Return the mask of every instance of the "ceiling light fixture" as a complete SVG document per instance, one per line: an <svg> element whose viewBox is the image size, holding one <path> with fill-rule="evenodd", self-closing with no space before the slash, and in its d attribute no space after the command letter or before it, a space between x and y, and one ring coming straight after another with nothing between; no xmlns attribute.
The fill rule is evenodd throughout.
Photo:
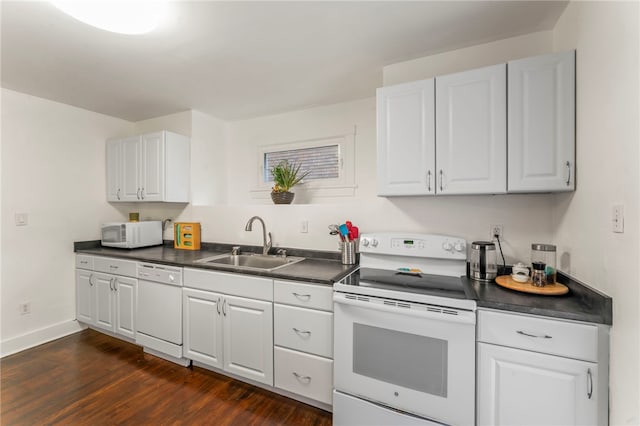
<svg viewBox="0 0 640 426"><path fill-rule="evenodd" d="M98 28L112 32L124 34L142 34L152 31L163 19L167 10L167 1L145 0L113 0L109 1L101 0L84 1L80 0L52 0L51 3L60 10L78 20Z"/></svg>

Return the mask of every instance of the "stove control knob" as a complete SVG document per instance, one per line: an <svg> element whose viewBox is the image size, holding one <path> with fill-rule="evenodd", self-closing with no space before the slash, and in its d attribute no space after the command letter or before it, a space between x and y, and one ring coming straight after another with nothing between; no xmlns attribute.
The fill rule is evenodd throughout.
<svg viewBox="0 0 640 426"><path fill-rule="evenodd" d="M375 238L371 240L371 245L372 247L376 247L378 246L378 242Z"/></svg>
<svg viewBox="0 0 640 426"><path fill-rule="evenodd" d="M458 242L454 244L454 247L455 251L460 252L464 251L465 247L462 243Z"/></svg>
<svg viewBox="0 0 640 426"><path fill-rule="evenodd" d="M369 240L367 238L363 238L361 242L364 247L365 245L365 247L369 245Z"/></svg>
<svg viewBox="0 0 640 426"><path fill-rule="evenodd" d="M175 281L175 277L174 276L170 274L169 277L170 281L173 282Z"/></svg>
<svg viewBox="0 0 640 426"><path fill-rule="evenodd" d="M445 241L442 246L445 251L451 251L453 250L453 246L450 242L446 241Z"/></svg>

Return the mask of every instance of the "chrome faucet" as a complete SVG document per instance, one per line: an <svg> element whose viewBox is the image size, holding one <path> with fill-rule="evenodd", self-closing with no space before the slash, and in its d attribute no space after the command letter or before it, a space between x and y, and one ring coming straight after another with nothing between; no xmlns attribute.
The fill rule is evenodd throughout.
<svg viewBox="0 0 640 426"><path fill-rule="evenodd" d="M259 220L262 225L263 231L263 255L267 255L269 251L272 246L272 236L270 232L268 234L268 241L267 236L266 227L263 219L258 216L254 216L250 218L245 227L245 231L252 231L252 225L255 220Z"/></svg>

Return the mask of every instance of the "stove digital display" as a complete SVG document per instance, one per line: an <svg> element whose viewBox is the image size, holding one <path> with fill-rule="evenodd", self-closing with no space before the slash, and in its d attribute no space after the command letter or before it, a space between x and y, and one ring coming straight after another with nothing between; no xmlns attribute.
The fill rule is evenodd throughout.
<svg viewBox="0 0 640 426"><path fill-rule="evenodd" d="M408 245L412 246L414 243L414 241L412 240L404 240L404 244L407 245Z"/></svg>

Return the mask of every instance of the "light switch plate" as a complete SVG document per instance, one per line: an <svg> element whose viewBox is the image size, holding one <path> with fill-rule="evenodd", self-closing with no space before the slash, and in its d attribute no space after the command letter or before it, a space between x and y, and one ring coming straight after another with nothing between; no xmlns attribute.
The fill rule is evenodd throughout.
<svg viewBox="0 0 640 426"><path fill-rule="evenodd" d="M615 233L624 233L624 205L614 205L612 209L612 231Z"/></svg>
<svg viewBox="0 0 640 426"><path fill-rule="evenodd" d="M15 225L18 226L26 226L28 223L28 214L26 213L16 213L15 216Z"/></svg>

